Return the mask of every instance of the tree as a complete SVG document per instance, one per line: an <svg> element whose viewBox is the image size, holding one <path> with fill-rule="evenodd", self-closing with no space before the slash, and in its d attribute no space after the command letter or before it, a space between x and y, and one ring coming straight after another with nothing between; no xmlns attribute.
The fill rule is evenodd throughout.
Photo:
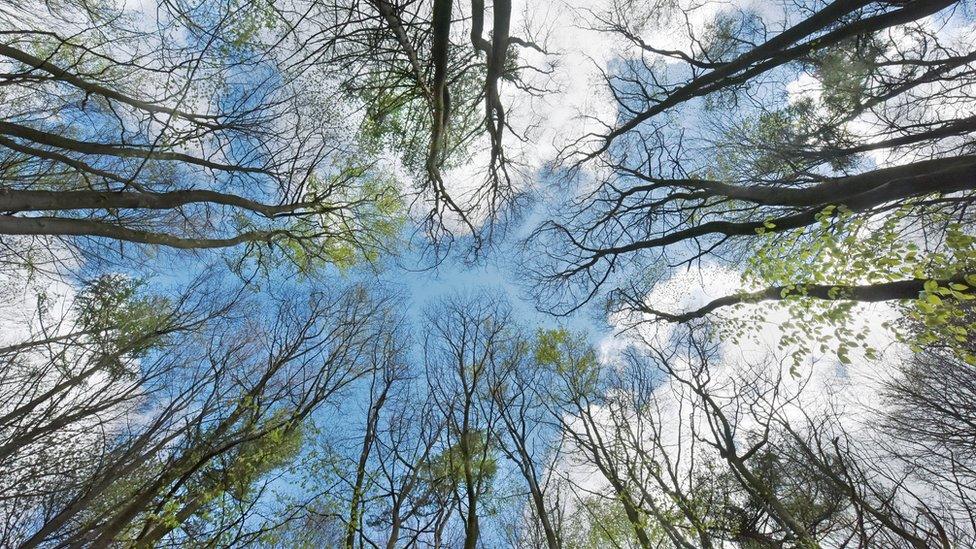
<svg viewBox="0 0 976 549"><path fill-rule="evenodd" d="M517 525L519 535L537 539L536 545L556 549L563 546L563 503L559 495L560 484L555 471L560 454L558 431L551 427L542 388L551 381L546 361L551 355L550 337L559 337L560 331L548 332L540 330L534 347L526 335L520 334L497 351L501 358L493 362L490 374L490 394L497 408L500 421L497 438L500 452L516 466L527 491L529 500L524 513L530 516L526 523ZM521 330L520 326L511 326L512 330Z"/></svg>
<svg viewBox="0 0 976 549"><path fill-rule="evenodd" d="M500 415L491 396L490 373L493 366L506 359L502 351L515 335L509 329L510 316L506 306L484 296L468 300L457 297L447 299L427 313L424 345L425 369L430 397L443 421L446 437L441 451L429 466L433 478L438 479L454 498L454 504L462 518L464 531L463 545L466 549L477 547L481 534L480 507L488 497L497 467L496 432Z"/></svg>
<svg viewBox="0 0 976 549"><path fill-rule="evenodd" d="M365 508L364 501L368 488L367 469L371 454L376 446L381 415L394 387L406 374L401 355L405 346L402 339L391 333L377 350L373 360L377 367L372 376L369 391L370 395L361 447L356 466L353 484L350 491L349 514L346 526L345 545L348 549L354 549L358 535L362 537L362 516Z"/></svg>
<svg viewBox="0 0 976 549"><path fill-rule="evenodd" d="M372 257L398 230L399 192L385 175L370 167L373 160L356 150L356 128L343 123L341 107L309 92L320 84L301 72L288 68L258 36L265 27L260 11L231 0L194 8L178 3L160 3L155 26L141 24L143 15L112 4L39 3L31 20L5 15L0 22L6 31L0 53L11 67L2 77L5 92L4 123L0 131L0 211L0 234L75 237L187 249L227 248L244 245L250 255L276 250L306 269L320 262L346 264L357 257Z"/></svg>
<svg viewBox="0 0 976 549"><path fill-rule="evenodd" d="M632 59L605 78L618 103L619 118L601 135L586 135L569 148L572 175L592 165L599 179L568 211L539 226L528 243L541 298L552 311L566 314L599 295L608 295L614 307L634 311L656 321L686 322L737 304L776 300L839 311L853 302L907 302L936 293L940 303L968 299L973 280L970 213L973 193L972 118L966 110L976 57L970 42L940 35L929 24L965 25L964 9L949 1L812 3L786 7L783 16L746 9L722 9L697 26L695 9L664 3L642 7L619 1L607 13L592 13L595 26L625 41ZM725 296L691 311L663 311L643 299L648 290L680 267L713 262L743 269L745 283L760 289ZM680 29L679 48L660 47L643 39L651 30ZM804 95L791 86L813 81L815 90ZM943 287L961 294L937 293ZM678 124L683 117L697 123Z"/></svg>
<svg viewBox="0 0 976 549"><path fill-rule="evenodd" d="M427 236L439 240L456 235L472 235L476 251L493 231L496 219L502 217L519 198L517 160L507 156L504 142L507 134L523 140L506 118L502 92L506 85L528 94L544 93L523 81L523 72L545 70L519 63L518 50L526 47L542 52L540 45L512 33L512 2L498 1L487 7L484 1L456 2L449 0L398 1L378 0L359 2L311 0L292 10L276 10L286 28L295 29L285 37L295 52L287 60L293 68L313 74L322 71L339 79L341 90L363 110L362 132L366 148L379 152L388 147L401 160L413 183L413 204L422 216L421 225ZM473 162L477 147L489 152L473 181L452 181L444 172ZM486 17L490 24L490 35L486 37Z"/></svg>
<svg viewBox="0 0 976 549"><path fill-rule="evenodd" d="M873 411L844 409L842 395L822 394L843 380L829 376L796 378L771 354L750 361L723 356L708 329L699 325L672 334L668 340L637 340L619 362L602 365L588 358L594 355L583 339L564 332L549 332L542 339L545 361L556 375L547 385L550 419L567 439L560 467L571 489L571 521L564 533L567 546L701 547L840 546L853 543L919 547L965 545L972 534L962 506L969 489L965 479L944 474L949 469L966 476L957 452L954 467L923 450L905 453L914 444L911 433L857 429L859 421L882 421ZM886 408L884 413L911 413L938 421L938 408L917 402ZM910 377L897 384L913 385Z"/></svg>
<svg viewBox="0 0 976 549"><path fill-rule="evenodd" d="M972 395L975 387L972 366L961 360L952 349L928 347L910 357L901 364L896 374L887 379L883 389L885 405L882 425L886 436L896 441L889 450L903 466L917 472L921 484L936 493L941 505L923 506L922 520L932 525L934 531L932 538L943 546L971 542L973 532L971 521L957 521L956 516L971 516L976 500L971 487L975 463L971 432L973 425ZM971 348L974 342L970 337L966 343Z"/></svg>
<svg viewBox="0 0 976 549"><path fill-rule="evenodd" d="M4 475L4 502L18 518L5 532L5 540L26 547L55 543L125 544L145 547L191 539L229 545L257 539L264 531L290 519L292 511L283 509L276 519L257 520L273 478L301 451L303 432L311 415L348 385L378 367L368 361L373 342L380 339L387 318L384 299L374 299L362 288L284 301L271 319L247 321L238 307L251 306L237 293L224 302L213 289L161 307L157 297L141 297L116 284L97 284L79 300L78 325L62 324L61 333L12 345L4 351L10 366L4 376L3 461L15 475ZM63 444L73 438L78 451ZM78 467L63 468L72 459Z"/></svg>

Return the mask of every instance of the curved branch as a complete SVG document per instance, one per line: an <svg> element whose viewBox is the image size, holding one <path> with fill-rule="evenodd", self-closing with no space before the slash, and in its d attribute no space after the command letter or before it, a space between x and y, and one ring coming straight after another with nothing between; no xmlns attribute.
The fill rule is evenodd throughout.
<svg viewBox="0 0 976 549"><path fill-rule="evenodd" d="M686 101L744 82L758 75L851 37L875 32L927 16L951 5L952 0L922 0L911 2L899 9L851 22L821 36L812 38L801 44L796 43L832 25L845 16L871 3L867 1L837 0L808 18L725 64L673 90L651 106L628 121L614 128L603 136L603 142L592 152L585 155L584 160L592 159L606 151L614 140L655 116Z"/></svg>
<svg viewBox="0 0 976 549"><path fill-rule="evenodd" d="M372 5L380 14L393 32L397 42L409 61L413 74L416 83L426 97L431 102L433 93L427 85L424 79L425 72L420 62L419 55L411 43L395 6L386 0L371 0Z"/></svg>
<svg viewBox="0 0 976 549"><path fill-rule="evenodd" d="M13 59L31 67L48 73L55 79L69 84L87 93L99 95L128 105L144 111L167 114L193 120L212 119L217 117L197 114L169 107L165 107L129 96L101 85L89 82L78 76L46 60L5 44L0 44L0 55Z"/></svg>
<svg viewBox="0 0 976 549"><path fill-rule="evenodd" d="M63 164L76 170L98 176L116 182L128 183L127 179L117 174L94 167L87 163L56 152L27 146L5 137L0 136L0 145L12 150L26 155L49 160Z"/></svg>
<svg viewBox="0 0 976 549"><path fill-rule="evenodd" d="M758 291L730 295L715 299L697 309L677 314L660 311L632 301L632 305L641 312L653 315L659 319L673 323L682 323L701 318L721 308L739 304L802 298L832 301L853 301L869 303L874 302L917 299L924 288L925 283L933 279L911 279L868 285L841 285L801 284L789 286L775 286ZM971 273L961 273L951 278L933 280L941 286L952 284L966 284L966 278L976 275Z"/></svg>
<svg viewBox="0 0 976 549"><path fill-rule="evenodd" d="M954 192L973 188L976 177L976 154L927 160L893 167L879 169L851 176L828 179L819 184L804 188L794 188L769 185L735 185L716 180L686 178L682 179L662 179L646 176L632 169L621 167L621 171L652 184L628 189L620 193L621 197L665 187L678 187L702 191L711 196L730 198L763 205L793 207L811 207L838 204L869 193L877 200L895 200L937 192Z"/></svg>
<svg viewBox="0 0 976 549"><path fill-rule="evenodd" d="M853 185L886 175L882 183L838 203L852 212L863 212L893 201L936 193L945 194L976 189L976 157L963 156L949 159L930 160L904 166L879 170L847 178L849 184ZM586 247L579 243L579 248L593 254L590 265L602 256L628 253L644 249L661 247L696 238L716 234L727 236L744 236L754 234L761 229L771 232L783 232L813 224L825 205L835 198L827 196L820 204L794 214L766 220L737 222L733 221L713 221L681 230L670 232L658 237L632 242L628 244L599 249ZM921 170L919 167L937 167L936 171ZM892 179L891 175L902 175Z"/></svg>
<svg viewBox="0 0 976 549"><path fill-rule="evenodd" d="M0 189L0 211L32 211L98 209L171 209L194 203L210 203L244 209L269 217L294 212L301 209L313 206L315 202L306 202L276 205L265 204L236 195L206 190L190 190L161 193L137 192L73 191L40 191Z"/></svg>
<svg viewBox="0 0 976 549"><path fill-rule="evenodd" d="M49 217L19 217L0 215L0 234L21 235L74 236L104 237L116 240L145 244L152 244L181 249L207 249L231 247L250 242L270 242L276 238L287 235L287 231L282 230L262 231L247 231L228 238L188 238L167 234L133 229L98 221Z"/></svg>
<svg viewBox="0 0 976 549"><path fill-rule="evenodd" d="M182 153L171 152L109 144L95 143L73 139L10 122L0 121L0 133L62 149L71 150L82 154L105 155L126 158L133 158L180 161L210 169L231 172L256 173L268 174L268 170L264 168L217 163L209 160Z"/></svg>

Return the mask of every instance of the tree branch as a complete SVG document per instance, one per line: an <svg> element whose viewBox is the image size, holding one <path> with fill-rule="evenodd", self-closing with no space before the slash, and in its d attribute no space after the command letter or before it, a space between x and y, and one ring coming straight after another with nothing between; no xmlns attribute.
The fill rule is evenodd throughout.
<svg viewBox="0 0 976 549"><path fill-rule="evenodd" d="M746 303L754 303L802 298L832 301L853 301L869 303L876 302L917 299L924 288L924 284L930 280L917 278L869 285L839 285L801 284L790 286L776 286L757 291L725 296L711 301L698 309L676 314L657 310L629 298L629 303L638 311L652 315L661 320L673 323L682 323L703 317L720 308ZM952 284L966 284L966 278L976 275L976 273L961 273L951 278L934 280L941 286Z"/></svg>
<svg viewBox="0 0 976 549"><path fill-rule="evenodd" d="M230 247L249 242L270 242L278 237L288 235L287 231L282 230L264 231L249 231L238 234L232 237L212 239L204 238L187 238L161 233L133 229L98 221L49 217L19 217L0 215L0 234L21 235L82 236L104 237L124 241L147 244L152 244L181 249L205 249Z"/></svg>

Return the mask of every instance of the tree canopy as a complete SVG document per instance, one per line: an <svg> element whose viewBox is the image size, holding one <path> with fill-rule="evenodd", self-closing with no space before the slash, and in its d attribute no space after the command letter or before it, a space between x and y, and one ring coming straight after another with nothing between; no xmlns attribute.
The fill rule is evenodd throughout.
<svg viewBox="0 0 976 549"><path fill-rule="evenodd" d="M964 547L976 545L976 138L976 4L956 0L698 0L513 2L509 0L0 0L0 547L21 547L665 548Z"/></svg>

